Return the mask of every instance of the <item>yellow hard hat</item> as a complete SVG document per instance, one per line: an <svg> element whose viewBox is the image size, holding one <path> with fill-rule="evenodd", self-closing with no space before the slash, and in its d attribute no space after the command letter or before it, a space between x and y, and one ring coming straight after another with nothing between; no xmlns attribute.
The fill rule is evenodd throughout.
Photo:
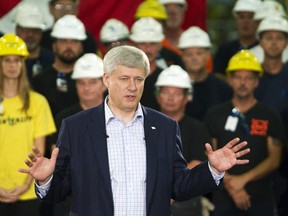
<svg viewBox="0 0 288 216"><path fill-rule="evenodd" d="M17 55L21 56L26 57L29 55L26 44L25 43L21 38L12 33L8 33L6 34L0 38L0 56L13 55Z"/></svg>
<svg viewBox="0 0 288 216"><path fill-rule="evenodd" d="M167 14L164 5L162 4L157 0L146 0L140 4L137 9L135 15L135 19L138 19L144 17L151 17L157 19L166 20L167 18Z"/></svg>
<svg viewBox="0 0 288 216"><path fill-rule="evenodd" d="M250 70L259 74L259 77L262 76L263 72L263 70L261 66L261 64L255 55L248 50L245 50L245 49L238 52L230 58L229 63L228 61L228 66L226 70L227 75L229 76L231 72L239 70Z"/></svg>

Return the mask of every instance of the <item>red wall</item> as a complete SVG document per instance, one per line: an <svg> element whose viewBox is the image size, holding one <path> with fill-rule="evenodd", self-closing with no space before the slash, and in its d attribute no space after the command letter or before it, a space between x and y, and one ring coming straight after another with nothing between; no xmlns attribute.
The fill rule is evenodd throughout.
<svg viewBox="0 0 288 216"><path fill-rule="evenodd" d="M78 15L80 19L84 22L86 27L88 31L94 34L97 39L99 38L99 32L102 26L108 18L115 18L120 20L130 27L133 23L134 19L134 15L137 7L143 0L80 0L79 11ZM188 6L186 13L186 18L183 26L186 30L186 28L192 25L196 25L206 30L206 0L187 0Z"/></svg>
<svg viewBox="0 0 288 216"><path fill-rule="evenodd" d="M137 7L143 0L80 0L78 16L84 23L88 31L94 34L94 36L98 39L101 27L107 19L112 18L116 18L120 20L130 27L133 23L134 19L134 15ZM199 26L205 30L206 28L206 0L187 0L188 6L186 13L186 18L183 26L185 29L190 26L193 25ZM0 17L4 15L16 5L21 0L0 0L1 5L0 10Z"/></svg>

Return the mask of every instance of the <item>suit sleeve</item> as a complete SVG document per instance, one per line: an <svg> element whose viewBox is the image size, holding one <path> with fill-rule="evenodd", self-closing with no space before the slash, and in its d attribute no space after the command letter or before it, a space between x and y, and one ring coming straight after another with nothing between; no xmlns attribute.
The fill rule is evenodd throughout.
<svg viewBox="0 0 288 216"><path fill-rule="evenodd" d="M51 182L51 186L46 197L43 199L55 202L59 202L65 200L67 196L71 194L71 169L70 164L71 166L70 143L71 143L70 139L70 135L69 127L67 123L68 122L64 120L61 127L59 134L59 138L57 142L57 147L59 147L59 153L56 164L55 170L53 174L53 178Z"/></svg>
<svg viewBox="0 0 288 216"><path fill-rule="evenodd" d="M185 200L220 189L222 186L222 179L218 187L209 169L208 165L208 161L203 162L197 166L191 169L186 168L186 164L181 151L181 142L180 133L178 125L176 127L176 146L174 154L174 175L173 188L172 197L174 200L181 201Z"/></svg>

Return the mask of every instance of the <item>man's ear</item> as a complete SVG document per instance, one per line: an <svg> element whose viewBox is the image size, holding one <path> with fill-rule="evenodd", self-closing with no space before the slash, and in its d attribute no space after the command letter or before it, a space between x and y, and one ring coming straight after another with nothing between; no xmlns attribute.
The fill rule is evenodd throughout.
<svg viewBox="0 0 288 216"><path fill-rule="evenodd" d="M103 78L103 82L107 89L109 89L109 78L110 78L108 74L105 72L104 71Z"/></svg>

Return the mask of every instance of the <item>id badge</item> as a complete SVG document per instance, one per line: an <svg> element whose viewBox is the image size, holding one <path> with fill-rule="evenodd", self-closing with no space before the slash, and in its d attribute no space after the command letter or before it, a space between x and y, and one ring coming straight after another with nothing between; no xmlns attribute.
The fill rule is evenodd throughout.
<svg viewBox="0 0 288 216"><path fill-rule="evenodd" d="M238 117L235 117L230 115L230 117L229 115L226 121L225 127L224 127L226 131L230 131L233 132L235 131L239 120Z"/></svg>
<svg viewBox="0 0 288 216"><path fill-rule="evenodd" d="M68 85L66 80L62 78L57 78L56 82L57 88L60 92L67 92L68 90Z"/></svg>

